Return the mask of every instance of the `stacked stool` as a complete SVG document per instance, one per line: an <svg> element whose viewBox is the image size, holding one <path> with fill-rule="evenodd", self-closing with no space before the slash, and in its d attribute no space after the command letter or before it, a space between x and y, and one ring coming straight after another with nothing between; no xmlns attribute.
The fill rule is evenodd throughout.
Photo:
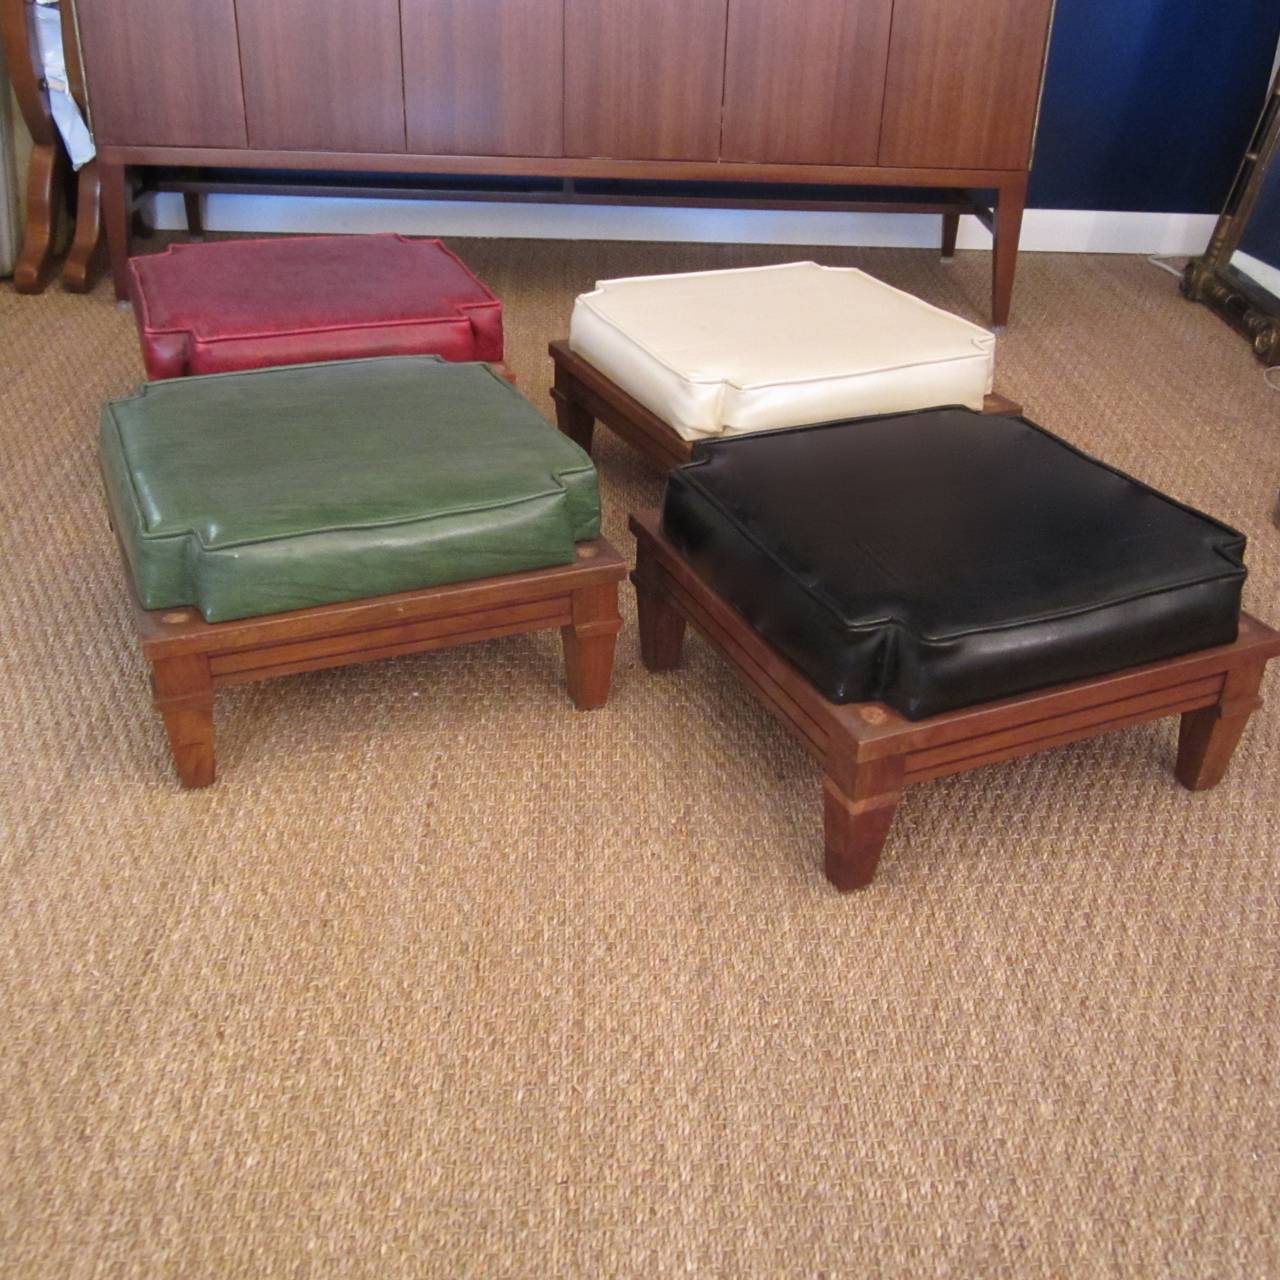
<svg viewBox="0 0 1280 1280"><path fill-rule="evenodd" d="M994 335L855 270L794 263L781 266L604 281L575 303L568 340L551 344L559 429L589 450L598 420L669 475L662 511L632 516L643 660L652 672L677 666L688 622L722 652L749 689L814 753L823 768L827 876L841 890L870 884L904 786L1174 713L1183 716L1176 776L1194 790L1219 781L1257 698L1264 665L1280 648L1280 635L1240 612L1244 538L1085 456L1018 416L1018 405L993 394Z"/></svg>
<svg viewBox="0 0 1280 1280"><path fill-rule="evenodd" d="M505 379L501 302L439 241L338 235L184 245L130 262L132 297L150 383L138 395L104 409L100 449L110 515L134 589L136 626L181 782L195 788L214 781L213 697L221 686L546 629L561 630L569 695L580 710L601 706L607 698L620 619L616 597L626 565L602 538L596 474L589 456L547 424Z"/></svg>
<svg viewBox="0 0 1280 1280"><path fill-rule="evenodd" d="M501 376L501 304L438 242L323 237L181 248L133 264L135 307L152 384L103 412L101 453L109 507L135 591L137 627L182 783L199 787L214 780L213 695L219 686L549 628L561 629L569 694L580 709L604 704L612 671L623 561L601 537L596 473L588 453L598 419L669 473L662 510L633 516L642 661L655 673L677 666L687 623L717 647L752 691L822 764L827 877L842 890L870 883L905 786L1172 714L1182 717L1175 774L1188 789L1212 788L1225 773L1280 635L1240 611L1244 537L1070 447L992 394L994 339L987 331L861 274L811 264L604 282L576 303L568 341L552 344L558 433Z"/></svg>

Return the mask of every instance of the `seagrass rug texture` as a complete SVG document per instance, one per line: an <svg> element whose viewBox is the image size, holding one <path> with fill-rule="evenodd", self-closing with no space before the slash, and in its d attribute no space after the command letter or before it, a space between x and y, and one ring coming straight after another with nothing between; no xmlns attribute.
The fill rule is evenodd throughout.
<svg viewBox="0 0 1280 1280"><path fill-rule="evenodd" d="M654 678L641 668L629 587L611 704L575 714L562 688L558 637L527 637L225 691L217 705L220 782L205 793L179 791L129 626L125 588L99 492L94 445L99 402L131 391L142 375L132 320L107 294L21 298L0 287L0 1274L6 1277L1099 1277L1272 1277L1280 1270L1280 674L1216 792L1186 794L1170 773L1177 726L1170 720L908 791L871 890L841 898L823 881L818 770L695 636L680 672ZM997 383L1050 430L1249 534L1247 607L1280 624L1280 533L1268 523L1280 478L1280 404L1243 341L1141 258L1024 255ZM601 277L793 260L854 264L981 322L989 293L987 255L701 246L463 241L455 246L506 301L510 360L523 390L549 414L547 340L565 333L572 297ZM607 535L629 553L625 513L659 500L658 477L604 433L598 449Z"/></svg>

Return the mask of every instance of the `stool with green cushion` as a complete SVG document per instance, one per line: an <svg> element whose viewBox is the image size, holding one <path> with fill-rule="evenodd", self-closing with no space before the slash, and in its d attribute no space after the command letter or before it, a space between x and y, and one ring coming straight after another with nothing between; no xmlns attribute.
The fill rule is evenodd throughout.
<svg viewBox="0 0 1280 1280"><path fill-rule="evenodd" d="M600 537L596 474L588 456L551 427L506 381L486 365L446 363L437 357L394 357L264 369L154 383L104 409L100 452L112 521L133 583L139 632L181 779L189 787L213 781L212 691L218 686L555 627L563 631L569 692L580 709L604 704L611 674L623 561Z"/></svg>

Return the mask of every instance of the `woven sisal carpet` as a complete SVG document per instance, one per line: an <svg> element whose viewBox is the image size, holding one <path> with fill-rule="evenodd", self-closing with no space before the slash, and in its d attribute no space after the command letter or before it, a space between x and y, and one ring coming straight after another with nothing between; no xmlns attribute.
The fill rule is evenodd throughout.
<svg viewBox="0 0 1280 1280"><path fill-rule="evenodd" d="M7 1277L1089 1276L1267 1277L1280 1269L1280 674L1219 790L1192 797L1172 779L1172 720L908 791L872 890L841 898L821 878L818 771L696 638L680 673L652 678L640 667L630 599L610 706L576 715L562 691L557 637L525 638L227 691L217 702L221 782L203 794L178 791L132 637L95 469L96 409L142 376L131 320L107 296L20 298L0 287L0 893L0 1273ZM997 383L1051 430L1250 534L1248 607L1280 623L1280 534L1268 522L1280 476L1280 406L1243 341L1141 259L1024 255ZM804 251L626 244L462 242L458 249L508 302L509 354L523 389L548 412L546 340L564 333L572 297L598 277L794 259ZM989 258L969 253L948 267L922 252L817 250L982 320ZM659 480L605 435L599 449L608 536L625 549L625 512L657 501Z"/></svg>

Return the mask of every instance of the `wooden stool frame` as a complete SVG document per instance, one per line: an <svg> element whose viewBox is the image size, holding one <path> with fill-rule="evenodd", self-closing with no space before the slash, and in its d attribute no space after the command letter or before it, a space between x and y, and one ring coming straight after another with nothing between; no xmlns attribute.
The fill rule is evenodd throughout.
<svg viewBox="0 0 1280 1280"><path fill-rule="evenodd" d="M591 452L594 423L599 420L662 471L690 462L695 442L684 439L675 429L633 398L616 383L570 350L566 340L551 342L549 349L554 368L554 384L551 394L555 405L559 429L587 452ZM1000 396L986 396L983 413L997 415L1018 415L1023 411L1017 403Z"/></svg>
<svg viewBox="0 0 1280 1280"><path fill-rule="evenodd" d="M1266 662L1280 652L1280 633L1243 614L1236 642L910 722L881 702L836 705L826 700L795 667L769 647L739 614L700 579L661 534L657 512L631 516L630 526L637 539L637 565L632 577L638 597L642 658L650 672L668 671L678 665L686 623L691 623L727 660L746 686L816 756L824 772L825 875L842 892L870 884L904 787L1171 715L1182 716L1175 774L1184 786L1198 792L1220 782L1251 713L1262 704L1258 693Z"/></svg>
<svg viewBox="0 0 1280 1280"><path fill-rule="evenodd" d="M581 711L604 706L608 693L619 629L618 585L626 574L626 563L605 540L579 544L575 563L384 596L218 623L206 623L195 608L145 610L134 595L135 620L144 655L150 663L155 706L161 712L181 784L188 788L208 786L215 778L213 707L217 687L476 642L509 635L559 628L562 636L569 695Z"/></svg>

